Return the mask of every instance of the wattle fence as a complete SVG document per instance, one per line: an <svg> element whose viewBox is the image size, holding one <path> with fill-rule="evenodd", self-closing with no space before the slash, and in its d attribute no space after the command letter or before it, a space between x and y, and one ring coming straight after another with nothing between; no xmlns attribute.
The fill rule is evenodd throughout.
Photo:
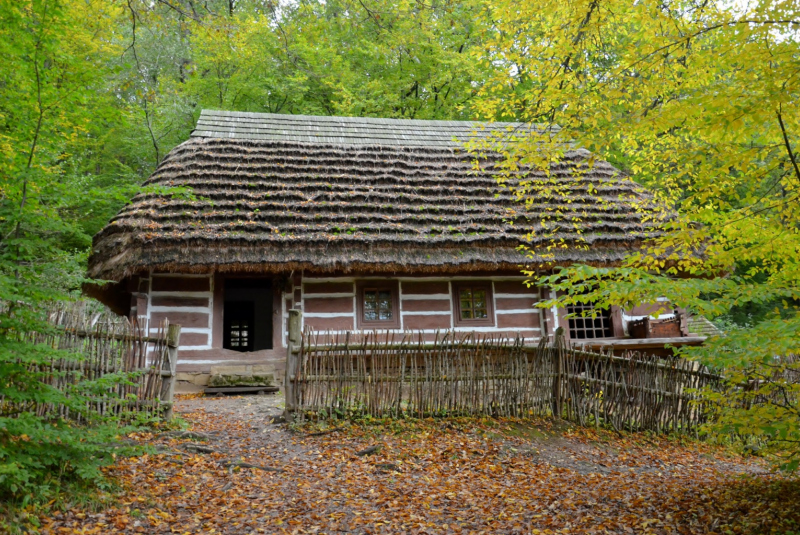
<svg viewBox="0 0 800 535"><path fill-rule="evenodd" d="M442 332L431 342L418 333L393 334L373 332L337 334L306 331L292 345L287 370L287 409L305 417L410 415L417 417L453 415L479 415L529 417L558 417L584 425L608 424L616 429L693 432L705 421L706 410L698 389L718 386L722 378L696 363L680 359L666 359L635 353L621 356L583 351L567 347L562 336L530 346L521 338L514 340L500 339L468 333Z"/></svg>
<svg viewBox="0 0 800 535"><path fill-rule="evenodd" d="M11 400L0 395L0 414L11 415L27 412L46 417L59 417L83 423L94 415L146 413L171 418L180 325L161 325L156 336L148 336L141 325L106 311L92 312L82 302L65 305L55 305L47 313L48 321L53 328L45 333L36 332L20 333L19 338L29 344L38 344L43 356L27 366L28 372L35 375L39 382L80 400L80 405Z"/></svg>

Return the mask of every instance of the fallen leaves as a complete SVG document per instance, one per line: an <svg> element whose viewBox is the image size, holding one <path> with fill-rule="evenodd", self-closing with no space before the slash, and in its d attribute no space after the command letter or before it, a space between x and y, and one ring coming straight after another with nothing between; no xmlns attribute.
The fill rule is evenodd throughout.
<svg viewBox="0 0 800 535"><path fill-rule="evenodd" d="M293 432L284 425L269 425L269 411L262 408L263 397L219 400L190 400L177 404L193 427L188 434L168 436L138 435L134 438L168 451L119 461L111 471L126 487L117 506L98 514L74 510L44 521L44 533L403 533L750 533L786 532L800 521L800 483L768 472L760 465L703 444L635 435L624 437L583 429L554 430L550 424L532 426L529 422L468 419L387 422L347 426L322 435L317 428ZM209 437L206 454L181 451L200 436ZM372 455L356 456L369 449Z"/></svg>

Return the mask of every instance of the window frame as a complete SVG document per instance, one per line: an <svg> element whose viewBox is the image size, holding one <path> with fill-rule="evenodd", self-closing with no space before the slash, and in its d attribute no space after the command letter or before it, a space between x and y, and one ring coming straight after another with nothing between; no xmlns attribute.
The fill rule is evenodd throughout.
<svg viewBox="0 0 800 535"><path fill-rule="evenodd" d="M393 329L399 329L401 324L400 319L399 286L399 281L383 280L364 280L356 282L356 324L359 329L370 328ZM364 298L366 290L387 290L391 292L392 306L392 320L364 320L365 302Z"/></svg>
<svg viewBox="0 0 800 535"><path fill-rule="evenodd" d="M453 319L453 325L456 327L487 327L485 326L494 327L496 324L495 317L493 285L491 281L452 281ZM477 289L481 289L486 292L487 318L473 319L462 319L461 312L461 306L460 291L466 287Z"/></svg>

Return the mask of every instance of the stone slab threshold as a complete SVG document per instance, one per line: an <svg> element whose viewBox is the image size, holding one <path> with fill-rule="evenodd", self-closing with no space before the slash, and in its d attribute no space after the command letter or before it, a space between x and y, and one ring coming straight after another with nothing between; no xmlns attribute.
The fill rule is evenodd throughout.
<svg viewBox="0 0 800 535"><path fill-rule="evenodd" d="M203 390L206 395L215 394L239 394L243 393L272 394L280 391L279 387L275 386L230 386L226 387L208 387Z"/></svg>

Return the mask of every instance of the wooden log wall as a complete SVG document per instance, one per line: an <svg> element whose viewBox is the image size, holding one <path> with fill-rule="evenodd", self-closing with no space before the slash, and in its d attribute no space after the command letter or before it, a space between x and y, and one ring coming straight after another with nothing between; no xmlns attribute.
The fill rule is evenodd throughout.
<svg viewBox="0 0 800 535"><path fill-rule="evenodd" d="M188 352L212 349L212 341L214 298L214 278L209 274L166 274L152 273L149 279L141 279L139 285L147 284L148 307L146 315L138 314L140 323L143 319L149 330L149 335L155 335L164 321L181 325L182 329L180 350L186 357Z"/></svg>
<svg viewBox="0 0 800 535"><path fill-rule="evenodd" d="M537 339L541 337L543 328L542 311L533 307L540 298L539 288L525 286L523 277L400 277L394 278L312 277L304 276L300 284L293 286L285 298L285 309L297 308L303 312L303 326L319 331L326 331L334 335L359 330L357 282L362 281L377 281L383 283L396 284L400 316L399 327L392 330L397 332L412 331L423 336L426 341L434 341L439 331L491 333L496 337ZM472 281L488 283L492 294L492 310L491 325L465 327L456 325L454 314L454 284L459 281Z"/></svg>

